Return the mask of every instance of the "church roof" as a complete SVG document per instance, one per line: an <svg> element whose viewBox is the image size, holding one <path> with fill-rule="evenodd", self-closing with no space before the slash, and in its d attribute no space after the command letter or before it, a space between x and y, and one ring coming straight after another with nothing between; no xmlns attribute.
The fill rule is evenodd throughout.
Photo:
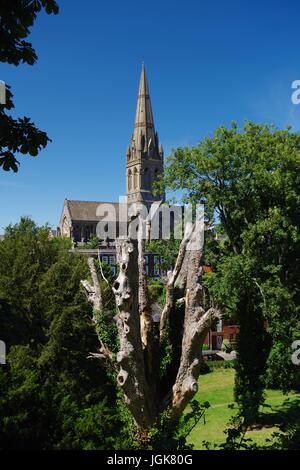
<svg viewBox="0 0 300 470"><path fill-rule="evenodd" d="M119 215L119 203L114 202L100 201L91 201L69 200L65 200L69 211L70 216L72 220L83 221L98 221L102 218L104 214L97 215L97 210L101 205L105 205L104 209L109 213L114 211L117 219Z"/></svg>

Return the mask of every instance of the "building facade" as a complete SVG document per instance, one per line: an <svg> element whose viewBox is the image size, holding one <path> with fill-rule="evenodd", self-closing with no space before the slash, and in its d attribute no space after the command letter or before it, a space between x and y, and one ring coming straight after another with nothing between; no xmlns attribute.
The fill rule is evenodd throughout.
<svg viewBox="0 0 300 470"><path fill-rule="evenodd" d="M128 227L130 206L141 203L149 208L151 204L165 202L165 194L158 195L153 192L154 184L163 173L164 161L164 152L155 128L148 82L144 65L142 66L137 101L134 128L126 154L125 164L126 172L126 191L127 201L125 217L122 208L122 204L116 202L71 200L65 199L57 233L71 239L73 243L73 250L75 249L85 256L93 256L110 265L113 275L117 275L115 240ZM234 344L238 331L238 327L221 321L211 329L205 340L210 349L216 350L220 349L224 339L228 339ZM157 253L146 253L145 257L146 265L146 271L148 276L160 278L167 273L159 267L164 261ZM87 245L96 235L99 239L99 246L91 248ZM170 230L174 229L174 214L170 210ZM109 224L115 227L114 231L105 230ZM208 272L212 269L207 265L204 270ZM99 237L99 226L101 228Z"/></svg>
<svg viewBox="0 0 300 470"><path fill-rule="evenodd" d="M143 63L140 79L133 132L126 153L125 163L126 179L126 195L127 199L126 214L121 213L123 205L117 202L71 200L65 199L57 231L58 235L72 239L73 248L85 255L100 255L101 260L110 264L114 273L116 269L115 239L128 228L130 205L136 205L142 202L148 209L153 202L159 203L165 201L165 194L155 195L153 191L153 185L163 173L164 161L164 152L155 128L151 100L145 68ZM148 275L159 277L165 273L157 267L159 262L158 255L149 252L146 256L146 267ZM101 242L97 249L86 249L85 245L97 236ZM112 230L106 230L109 225L116 228Z"/></svg>
<svg viewBox="0 0 300 470"><path fill-rule="evenodd" d="M155 129L151 102L149 88L144 65L142 65L133 133L126 154L126 194L128 204L135 203L143 203L149 207L153 202L164 201L166 195L153 195L153 184L163 174L164 158L163 148L159 141L158 135ZM87 243L96 234L97 226L102 220L110 221L116 225L115 237L109 237L109 243L113 243L113 239L119 235L120 223L120 210L119 203L103 201L82 201L65 199L58 229L60 235L71 238L75 245ZM123 216L122 223L126 223ZM103 242L107 242L106 237Z"/></svg>

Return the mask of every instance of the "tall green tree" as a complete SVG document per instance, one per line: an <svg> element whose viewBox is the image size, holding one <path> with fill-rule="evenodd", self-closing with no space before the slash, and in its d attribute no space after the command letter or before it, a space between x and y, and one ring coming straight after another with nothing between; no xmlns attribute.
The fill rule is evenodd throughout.
<svg viewBox="0 0 300 470"><path fill-rule="evenodd" d="M266 368L272 383L272 369L276 371L276 384L285 390L294 385L299 374L291 362L291 343L299 335L300 213L300 136L289 129L279 130L271 126L246 122L241 131L234 122L230 128L220 127L211 138L206 138L195 147L176 148L168 159L165 175L159 186L169 190L183 190L183 200L189 203L205 203L208 220L218 226L219 240L208 243L206 257L214 266L214 274L207 276L207 284L213 297L222 305L226 315L235 317L240 325L239 352L240 356L236 381L236 397L241 406L245 418L249 421L257 419L259 406L263 401L263 392Z"/></svg>
<svg viewBox="0 0 300 470"><path fill-rule="evenodd" d="M22 63L33 65L37 60L37 55L32 45L27 39L39 13L44 9L47 14L57 14L59 9L55 0L0 0L0 61L17 66ZM17 159L18 154L37 156L40 150L46 146L50 140L45 132L38 129L32 121L27 117L15 119L8 113L14 108L13 99L10 86L6 85L6 102L0 105L0 166L4 170L17 172L19 163ZM5 77L0 78L5 81Z"/></svg>
<svg viewBox="0 0 300 470"><path fill-rule="evenodd" d="M129 447L127 425L120 409L113 377L108 375L99 362L87 357L92 353L98 351L98 342L93 326L91 309L80 287L80 280L88 274L86 260L78 255L70 256L67 251L68 240L50 237L49 227L38 228L32 220L23 218L19 224L7 227L4 240L0 244L0 336L7 346L7 364L0 367L0 449L109 449Z"/></svg>

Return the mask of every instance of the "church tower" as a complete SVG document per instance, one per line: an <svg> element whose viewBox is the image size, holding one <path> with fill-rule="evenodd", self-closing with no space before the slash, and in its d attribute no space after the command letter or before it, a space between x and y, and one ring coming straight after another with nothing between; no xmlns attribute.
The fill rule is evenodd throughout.
<svg viewBox="0 0 300 470"><path fill-rule="evenodd" d="M158 133L155 130L151 103L148 84L144 65L143 63L141 75L137 103L134 129L130 144L126 153L126 179L128 203L135 202L143 202L147 204L165 199L165 195L155 196L152 193L153 184L163 172L163 164L164 158L162 145L159 145Z"/></svg>

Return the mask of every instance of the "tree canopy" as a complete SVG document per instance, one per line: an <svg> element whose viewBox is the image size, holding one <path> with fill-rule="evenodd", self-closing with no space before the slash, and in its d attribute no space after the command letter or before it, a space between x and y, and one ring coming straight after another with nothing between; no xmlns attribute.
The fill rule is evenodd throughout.
<svg viewBox="0 0 300 470"><path fill-rule="evenodd" d="M168 159L165 176L159 184L169 190L183 190L183 201L205 204L207 219L216 226L217 238L206 244L206 261L212 264L215 273L207 275L206 283L212 295L222 306L226 314L237 319L241 326L239 347L240 359L236 385L236 395L245 411L251 409L256 416L259 404L263 401L263 388L266 381L266 370L268 370L268 385L274 383L285 390L299 383L299 373L291 361L291 343L299 336L300 214L300 135L288 129L279 130L274 127L246 122L241 131L234 122L230 128L220 127L211 138L204 139L197 147L176 148Z"/></svg>
<svg viewBox="0 0 300 470"><path fill-rule="evenodd" d="M36 20L38 14L44 9L47 14L57 14L59 9L57 3L53 0L8 0L0 0L0 61L17 66L23 64L33 65L37 60L37 54L31 43L27 39L30 33L30 29ZM0 105L0 166L5 171L12 171L17 172L19 163L17 159L18 154L37 156L40 151L45 148L50 140L45 131L39 130L29 117L25 117L14 119L9 112L14 108L13 97L10 86L6 84L6 103Z"/></svg>
<svg viewBox="0 0 300 470"><path fill-rule="evenodd" d="M68 240L49 237L49 227L38 228L30 219L23 218L19 224L7 228L4 241L0 242L0 324L1 338L7 345L7 364L0 367L0 449L107 449L129 447L126 425L118 404L118 398L114 382L97 361L87 358L91 353L97 351L98 344L91 318L91 309L80 287L80 279L88 274L86 260L77 255L69 256L67 252Z"/></svg>

